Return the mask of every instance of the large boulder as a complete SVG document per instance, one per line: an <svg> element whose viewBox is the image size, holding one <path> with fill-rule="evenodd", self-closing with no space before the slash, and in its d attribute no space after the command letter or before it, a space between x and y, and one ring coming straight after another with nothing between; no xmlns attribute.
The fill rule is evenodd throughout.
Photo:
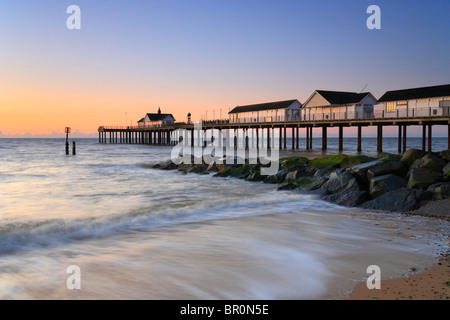
<svg viewBox="0 0 450 320"><path fill-rule="evenodd" d="M434 154L430 153L419 159L418 159L411 164L410 169L410 170L418 168L428 168L432 170L439 171L440 171L444 168L447 163L444 159Z"/></svg>
<svg viewBox="0 0 450 320"><path fill-rule="evenodd" d="M447 179L449 179L450 177L450 161L442 170L444 178Z"/></svg>
<svg viewBox="0 0 450 320"><path fill-rule="evenodd" d="M271 175L266 177L263 182L269 184L277 184L282 183L285 179L286 175L290 172L286 170L279 170L275 175Z"/></svg>
<svg viewBox="0 0 450 320"><path fill-rule="evenodd" d="M360 205L366 201L370 199L370 197L366 191L354 190L343 190L333 194L329 194L322 197L322 200L338 204L339 205L349 207L355 207Z"/></svg>
<svg viewBox="0 0 450 320"><path fill-rule="evenodd" d="M295 182L300 190L309 191L318 189L328 180L322 177L306 177L296 180Z"/></svg>
<svg viewBox="0 0 450 320"><path fill-rule="evenodd" d="M280 166L281 164L281 169L291 171L302 169L306 166L309 161L309 159L304 157L291 157L287 158L283 158L279 160Z"/></svg>
<svg viewBox="0 0 450 320"><path fill-rule="evenodd" d="M450 149L446 149L448 150L444 150L439 153L439 154L444 160L449 161L450 161Z"/></svg>
<svg viewBox="0 0 450 320"><path fill-rule="evenodd" d="M248 177L250 175L252 167L248 165L242 165L237 168L231 173L231 177L240 179L244 179Z"/></svg>
<svg viewBox="0 0 450 320"><path fill-rule="evenodd" d="M160 165L159 169L162 170L176 170L178 167L178 165L176 164L171 160L168 161Z"/></svg>
<svg viewBox="0 0 450 320"><path fill-rule="evenodd" d="M359 185L355 177L351 173L347 172L334 172L330 174L329 178L320 188L325 189L332 193L336 193L343 190L359 190Z"/></svg>
<svg viewBox="0 0 450 320"><path fill-rule="evenodd" d="M443 177L442 172L435 171L428 168L421 167L410 170L409 177L407 187L413 189L427 189L431 185L438 182L442 181Z"/></svg>
<svg viewBox="0 0 450 320"><path fill-rule="evenodd" d="M328 156L330 157L317 158L310 161L309 162L307 166L309 170L314 172L321 169L328 169L339 168L344 159L348 158L348 156L347 155L339 154L340 155Z"/></svg>
<svg viewBox="0 0 450 320"><path fill-rule="evenodd" d="M374 177L370 180L369 194L373 197L377 197L387 192L404 187L406 186L407 182L404 178L391 174L386 175Z"/></svg>
<svg viewBox="0 0 450 320"><path fill-rule="evenodd" d="M426 155L426 152L423 151L418 149L410 149L405 152L404 151L402 158L399 160L404 163L405 167L409 168L410 165L415 161L422 158L422 157Z"/></svg>
<svg viewBox="0 0 450 320"><path fill-rule="evenodd" d="M450 182L439 182L428 187L427 191L431 193L432 197L437 200L446 199L450 199ZM450 212L450 207L449 210Z"/></svg>
<svg viewBox="0 0 450 320"><path fill-rule="evenodd" d="M364 155L358 155L356 156L352 156L344 157L341 163L340 167L342 168L346 168L354 166L360 164L369 162L374 161L377 159L375 158Z"/></svg>
<svg viewBox="0 0 450 320"><path fill-rule="evenodd" d="M427 194L422 190L411 189L404 187L386 193L363 204L362 208L374 210L378 210L390 212L403 212L415 210L420 207L420 202L427 199Z"/></svg>
<svg viewBox="0 0 450 320"><path fill-rule="evenodd" d="M373 161L353 166L353 167L347 169L347 171L353 174L358 180L361 184L365 185L365 186L369 184L369 182L367 176L368 170L372 168L380 165L384 163L386 159L379 159L374 161Z"/></svg>
<svg viewBox="0 0 450 320"><path fill-rule="evenodd" d="M450 213L450 199L444 199L442 200L432 201L428 203L422 207L414 211L414 214L427 216L442 217L449 217Z"/></svg>
<svg viewBox="0 0 450 320"><path fill-rule="evenodd" d="M400 176L405 176L407 172L407 171L403 163L395 159L389 158L387 158L384 162L369 169L368 168L367 175L368 179L372 179L374 177L390 174L392 174Z"/></svg>

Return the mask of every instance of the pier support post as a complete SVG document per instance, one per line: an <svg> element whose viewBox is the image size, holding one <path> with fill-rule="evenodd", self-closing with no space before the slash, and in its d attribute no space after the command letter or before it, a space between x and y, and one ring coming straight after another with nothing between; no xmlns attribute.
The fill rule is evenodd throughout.
<svg viewBox="0 0 450 320"><path fill-rule="evenodd" d="M287 129L285 125L284 128L284 149L287 149Z"/></svg>
<svg viewBox="0 0 450 320"><path fill-rule="evenodd" d="M299 126L297 126L296 129L296 149L299 149Z"/></svg>
<svg viewBox="0 0 450 320"><path fill-rule="evenodd" d="M431 153L432 151L432 127L431 123L428 127L428 152Z"/></svg>
<svg viewBox="0 0 450 320"><path fill-rule="evenodd" d="M270 147L270 142L271 136L270 131L270 127L268 127L267 130L267 148L269 151Z"/></svg>
<svg viewBox="0 0 450 320"><path fill-rule="evenodd" d="M256 149L259 150L259 128L256 128Z"/></svg>
<svg viewBox="0 0 450 320"><path fill-rule="evenodd" d="M282 149L282 127L280 127L279 130L279 149Z"/></svg>
<svg viewBox="0 0 450 320"><path fill-rule="evenodd" d="M403 154L406 150L407 138L407 127L405 124L403 127L403 138L402 136L403 142Z"/></svg>
<svg viewBox="0 0 450 320"><path fill-rule="evenodd" d="M398 128L398 152L399 154L402 153L402 125L399 125Z"/></svg>
<svg viewBox="0 0 450 320"><path fill-rule="evenodd" d="M310 146L309 144L310 151L311 150L313 149L312 145L313 147L313 127L310 127L309 142Z"/></svg>
<svg viewBox="0 0 450 320"><path fill-rule="evenodd" d="M293 126L292 129L292 138L291 136L292 142L292 150L296 149L295 148L295 130Z"/></svg>
<svg viewBox="0 0 450 320"><path fill-rule="evenodd" d="M339 126L339 151L343 151L343 126Z"/></svg>
<svg viewBox="0 0 450 320"><path fill-rule="evenodd" d="M422 151L425 152L426 150L426 127L425 123L422 127Z"/></svg>
<svg viewBox="0 0 450 320"><path fill-rule="evenodd" d="M357 129L357 133L358 131L357 136L358 134L357 141L357 152L361 152L362 150L362 126L358 126Z"/></svg>
<svg viewBox="0 0 450 320"><path fill-rule="evenodd" d="M383 129L382 125L378 125L377 128L377 152L381 153L383 149L382 148L382 141Z"/></svg>
<svg viewBox="0 0 450 320"><path fill-rule="evenodd" d="M310 150L309 139L310 139L309 135L310 131L309 133L309 127L306 127L306 150Z"/></svg>
<svg viewBox="0 0 450 320"><path fill-rule="evenodd" d="M322 150L327 150L327 128L328 127L324 126L322 128Z"/></svg>

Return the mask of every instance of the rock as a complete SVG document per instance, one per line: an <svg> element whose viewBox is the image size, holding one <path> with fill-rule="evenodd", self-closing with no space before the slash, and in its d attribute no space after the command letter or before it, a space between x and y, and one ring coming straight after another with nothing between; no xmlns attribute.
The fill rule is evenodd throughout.
<svg viewBox="0 0 450 320"><path fill-rule="evenodd" d="M441 151L439 154L442 158L448 162L450 161L450 149L446 149L448 150Z"/></svg>
<svg viewBox="0 0 450 320"><path fill-rule="evenodd" d="M162 164L161 165L159 168L161 170L176 170L178 168L178 164L177 166L176 164L171 161L173 160L170 160Z"/></svg>
<svg viewBox="0 0 450 320"><path fill-rule="evenodd" d="M293 190L298 188L298 185L295 183L291 183L293 182L289 183L288 183L277 188L279 189L276 190L280 191L287 190Z"/></svg>
<svg viewBox="0 0 450 320"><path fill-rule="evenodd" d="M343 190L359 190L359 185L355 177L351 173L347 172L332 172L327 182L326 182L320 187L327 190L331 193L336 193Z"/></svg>
<svg viewBox="0 0 450 320"><path fill-rule="evenodd" d="M450 182L439 182L428 187L427 191L431 193L433 199L439 200L446 199L450 199Z"/></svg>
<svg viewBox="0 0 450 320"><path fill-rule="evenodd" d="M310 170L314 171L314 172L321 169L330 169L337 168L341 167L341 162L345 159L349 157L346 155L340 154L338 155L321 158L317 158L310 161L307 166Z"/></svg>
<svg viewBox="0 0 450 320"><path fill-rule="evenodd" d="M447 216L447 218L450 214L450 199L445 199L443 200L431 201L424 206L418 209L413 212L415 214L429 216L442 216L440 217Z"/></svg>
<svg viewBox="0 0 450 320"><path fill-rule="evenodd" d="M292 182L296 180L297 180L299 173L299 171L297 170L293 171L290 171L286 176L284 182L289 183L287 182Z"/></svg>
<svg viewBox="0 0 450 320"><path fill-rule="evenodd" d="M354 190L342 190L340 192L328 195L323 196L321 199L330 202L335 203L342 206L351 207L355 207L360 205L370 199L370 197L366 191Z"/></svg>
<svg viewBox="0 0 450 320"><path fill-rule="evenodd" d="M399 188L405 187L407 183L406 179L393 174L383 175L384 176L373 177L370 181L369 193L372 197L376 197L380 196L385 193Z"/></svg>
<svg viewBox="0 0 450 320"><path fill-rule="evenodd" d="M307 178L302 178L295 181L295 182L300 190L309 191L318 189L328 180L322 177L305 177Z"/></svg>
<svg viewBox="0 0 450 320"><path fill-rule="evenodd" d="M334 172L342 172L346 170L342 169L337 169L329 168L327 169L320 169L315 172L313 176L316 177L322 177L328 179L330 175Z"/></svg>
<svg viewBox="0 0 450 320"><path fill-rule="evenodd" d="M248 177L250 175L252 167L248 165L241 165L232 172L231 177L240 179L244 179Z"/></svg>
<svg viewBox="0 0 450 320"><path fill-rule="evenodd" d="M233 174L234 168L232 166L228 166L227 168L214 175L213 177L227 177L231 176L232 172Z"/></svg>
<svg viewBox="0 0 450 320"><path fill-rule="evenodd" d="M388 174L392 174L400 176L405 176L407 172L407 171L403 163L397 160L391 158L387 158L384 162L378 165L371 168L367 171L367 177L370 181L373 177L380 176Z"/></svg>
<svg viewBox="0 0 450 320"><path fill-rule="evenodd" d="M386 160L382 159L378 159L378 160L373 161L353 166L353 167L347 169L347 171L351 173L357 178L359 182L365 185L368 185L369 183L367 176L367 174L368 170L374 167L382 164Z"/></svg>
<svg viewBox="0 0 450 320"><path fill-rule="evenodd" d="M293 171L298 170L305 167L306 165L309 161L309 159L304 157L291 157L287 158L283 158L279 160L280 165L283 170Z"/></svg>
<svg viewBox="0 0 450 320"><path fill-rule="evenodd" d="M426 193L422 190L409 189L409 188L404 187L386 193L363 204L361 208L376 210L380 210L390 212L403 212L415 210L419 207L421 201L427 199Z"/></svg>
<svg viewBox="0 0 450 320"><path fill-rule="evenodd" d="M443 177L442 172L438 172L428 168L420 168L412 169L410 172L407 187L411 189L427 189L431 185L438 182L442 181Z"/></svg>
<svg viewBox="0 0 450 320"><path fill-rule="evenodd" d="M340 166L342 168L347 168L356 165L369 162L374 161L377 159L375 158L363 155L359 155L357 156L349 156L343 159Z"/></svg>
<svg viewBox="0 0 450 320"><path fill-rule="evenodd" d="M387 158L396 160L400 160L402 157L403 156L398 154L394 154L383 152L381 152L378 157L380 159Z"/></svg>
<svg viewBox="0 0 450 320"><path fill-rule="evenodd" d="M264 180L263 182L265 183L272 184L278 184L283 182L286 176L289 172L290 171L283 170L279 170L275 175L267 176Z"/></svg>
<svg viewBox="0 0 450 320"><path fill-rule="evenodd" d="M206 171L208 167L208 165L204 164L197 164L192 166L184 172L189 173L194 173L202 175L204 175L208 174Z"/></svg>
<svg viewBox="0 0 450 320"><path fill-rule="evenodd" d="M450 161L442 170L444 178L447 179L449 179L450 177Z"/></svg>
<svg viewBox="0 0 450 320"><path fill-rule="evenodd" d="M404 163L405 167L409 168L410 165L415 161L421 158L427 154L423 151L418 149L409 149L403 154L401 159L399 160Z"/></svg>
<svg viewBox="0 0 450 320"><path fill-rule="evenodd" d="M432 170L439 171L441 171L445 166L447 164L445 160L438 156L434 154L430 153L419 159L413 162L410 167L410 170L417 168L428 168Z"/></svg>
<svg viewBox="0 0 450 320"><path fill-rule="evenodd" d="M182 172L186 172L193 166L190 164L182 164L178 165L178 166L177 170Z"/></svg>
<svg viewBox="0 0 450 320"><path fill-rule="evenodd" d="M207 167L206 172L218 172L220 171L219 168L218 168L216 163L215 162L211 164Z"/></svg>

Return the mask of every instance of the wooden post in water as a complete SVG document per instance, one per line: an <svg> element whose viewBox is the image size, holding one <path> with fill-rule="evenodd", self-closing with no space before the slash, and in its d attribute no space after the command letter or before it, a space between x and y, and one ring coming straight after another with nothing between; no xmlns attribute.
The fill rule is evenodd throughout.
<svg viewBox="0 0 450 320"><path fill-rule="evenodd" d="M357 144L357 152L361 152L362 150L362 126L358 126L357 128L358 133Z"/></svg>
<svg viewBox="0 0 450 320"><path fill-rule="evenodd" d="M428 127L428 152L431 153L432 151L432 127L431 123Z"/></svg>
<svg viewBox="0 0 450 320"><path fill-rule="evenodd" d="M383 129L382 125L378 125L377 128L377 152L381 153L383 149L382 148L382 141Z"/></svg>
<svg viewBox="0 0 450 320"><path fill-rule="evenodd" d="M339 151L343 151L343 126L339 126Z"/></svg>
<svg viewBox="0 0 450 320"><path fill-rule="evenodd" d="M402 125L399 125L398 128L398 152L399 154L402 153Z"/></svg>
<svg viewBox="0 0 450 320"><path fill-rule="evenodd" d="M310 148L309 142L310 136L309 137L310 130L309 132L309 127L306 127L306 150L309 150Z"/></svg>
<svg viewBox="0 0 450 320"><path fill-rule="evenodd" d="M427 125L423 124L422 129L422 151L425 152L426 150L426 126Z"/></svg>
<svg viewBox="0 0 450 320"><path fill-rule="evenodd" d="M75 155L76 155L76 143L77 142L73 141L72 146L72 154Z"/></svg>
<svg viewBox="0 0 450 320"><path fill-rule="evenodd" d="M312 149L313 143L313 128L312 126L308 129L310 129L309 140L309 145L310 143L309 147L311 151L313 148Z"/></svg>
<svg viewBox="0 0 450 320"><path fill-rule="evenodd" d="M66 137L65 147L66 155L69 155L69 148L68 135L71 131L71 128L70 127L66 127L65 129Z"/></svg>
<svg viewBox="0 0 450 320"><path fill-rule="evenodd" d="M407 134L407 127L405 124L403 127L403 138L402 136L403 142L403 154L406 150Z"/></svg>
<svg viewBox="0 0 450 320"><path fill-rule="evenodd" d="M322 150L327 150L327 128L328 127L324 126L322 128Z"/></svg>

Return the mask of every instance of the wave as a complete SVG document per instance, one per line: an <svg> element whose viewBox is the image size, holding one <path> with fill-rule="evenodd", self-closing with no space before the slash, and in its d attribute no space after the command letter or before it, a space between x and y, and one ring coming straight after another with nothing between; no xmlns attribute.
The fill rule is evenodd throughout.
<svg viewBox="0 0 450 320"><path fill-rule="evenodd" d="M130 232L144 232L164 227L180 224L209 221L217 219L227 219L269 214L281 214L289 212L317 212L319 200L312 196L279 192L271 192L271 195L259 194L250 198L244 196L232 200L219 197L214 199L196 199L173 201L168 204L152 205L143 206L139 208L116 214L78 218L55 218L24 222L6 222L0 224L0 254L11 254L17 251L29 250L57 246L77 241L103 238ZM320 210L336 210L338 206L320 201Z"/></svg>

